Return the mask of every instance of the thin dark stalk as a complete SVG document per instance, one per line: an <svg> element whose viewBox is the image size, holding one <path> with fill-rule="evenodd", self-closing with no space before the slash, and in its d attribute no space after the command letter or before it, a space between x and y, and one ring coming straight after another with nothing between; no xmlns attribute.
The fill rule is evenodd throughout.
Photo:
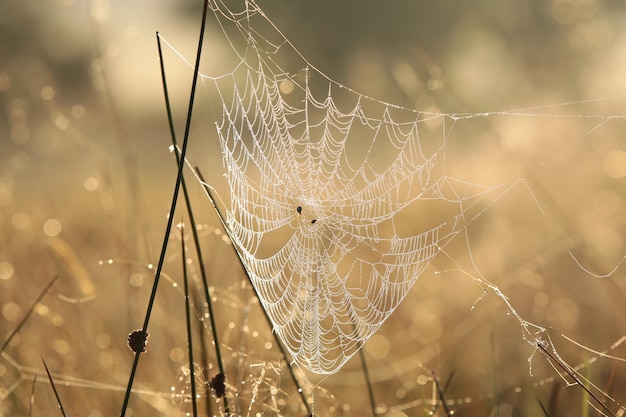
<svg viewBox="0 0 626 417"><path fill-rule="evenodd" d="M276 333L272 331L272 334L278 347L286 361L288 366L287 367L303 403L308 412L308 415L312 415L312 411L310 406L305 397L304 392L295 374L291 365L288 360L288 356L284 347L280 340L278 338ZM234 242L230 231L220 210L217 206L216 201L210 189L207 185L202 175L197 167L195 169L198 177L203 184L208 197L216 213L224 231L232 242ZM244 262L241 253L234 243L231 246L235 252L239 261L240 265L249 281L257 299L259 298L250 278L250 275ZM269 327L273 329L273 325L264 308L261 309Z"/></svg>
<svg viewBox="0 0 626 417"><path fill-rule="evenodd" d="M183 193L185 200L199 263L200 269L209 316L212 334L215 345L216 359L220 373L226 376L223 362L217 329L212 304L205 265L200 243L187 185L183 175L182 182ZM161 43L160 38L157 33L157 43L159 52L161 76L170 133L175 152L176 161L179 166L184 163L180 156L178 148L168 89ZM224 395L223 399L225 412L229 413L228 399Z"/></svg>
<svg viewBox="0 0 626 417"><path fill-rule="evenodd" d="M445 412L446 416L451 417L452 413L447 404L445 398L444 391L439 383L439 381L434 371L432 371L432 373L436 386L438 395Z"/></svg>
<svg viewBox="0 0 626 417"><path fill-rule="evenodd" d="M159 260L155 274L155 278L142 329L143 334L147 334L147 330L165 258L166 251L172 226L180 188L183 175L184 164L192 116L200 62L203 41L208 7L208 0L204 2L201 26L195 66L194 69L185 129L180 158L181 158L178 168L177 177L165 232ZM132 367L120 415L120 417L124 417L127 409L131 391L141 352L137 350Z"/></svg>
<svg viewBox="0 0 626 417"><path fill-rule="evenodd" d="M564 371L568 375L592 398L596 401L599 406L603 409L610 415L614 417L617 415L611 411L606 404L602 401L586 386L584 384L575 372L572 371L569 367L564 365L561 360L557 358L550 352L547 349L541 342L534 343L550 360Z"/></svg>
<svg viewBox="0 0 626 417"><path fill-rule="evenodd" d="M207 373L206 377L209 382L208 371L209 367L208 364L208 350L206 344L206 338L202 321L198 321L198 327L200 340L201 354L201 361L204 371L205 369ZM212 403L210 394L211 390L209 383L205 383L206 412L209 416L213 415L212 410Z"/></svg>
<svg viewBox="0 0 626 417"><path fill-rule="evenodd" d="M371 409L374 417L377 417L376 407L376 403L372 385L364 352L363 351L362 346L358 351L361 362L362 367L368 391L368 395Z"/></svg>
<svg viewBox="0 0 626 417"><path fill-rule="evenodd" d="M182 264L184 285L185 301L186 323L188 350L190 377L193 416L198 417L197 406L196 381L195 380L195 365L193 355L193 341L191 325L190 299L189 296L189 288L187 272L187 259L185 245L186 247L184 236L184 226L181 225L181 236L182 258Z"/></svg>
<svg viewBox="0 0 626 417"><path fill-rule="evenodd" d="M16 327L7 338L3 344L0 348L0 353L2 353L8 346L11 341L20 330L26 322L34 310L35 306L40 302L58 278L58 276L54 276L51 280L42 291L36 299L28 310L25 315Z"/></svg>
<svg viewBox="0 0 626 417"><path fill-rule="evenodd" d="M551 417L551 415L548 411L544 405L541 401L541 400L537 398L537 400L543 412L546 417Z"/></svg>
<svg viewBox="0 0 626 417"><path fill-rule="evenodd" d="M59 395L57 390L50 372L46 364L44 359L42 357L42 361L44 366L50 382L57 401L58 406L63 416L66 417L66 415Z"/></svg>

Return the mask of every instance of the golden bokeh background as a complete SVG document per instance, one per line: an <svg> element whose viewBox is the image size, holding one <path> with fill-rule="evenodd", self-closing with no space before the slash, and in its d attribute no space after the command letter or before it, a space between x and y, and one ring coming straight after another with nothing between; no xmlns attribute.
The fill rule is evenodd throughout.
<svg viewBox="0 0 626 417"><path fill-rule="evenodd" d="M562 358L613 399L606 402L615 413L626 400L624 360L599 356L598 351L626 359L622 338L626 324L624 266L619 266L626 253L626 125L623 118L626 90L626 6L619 1L584 0L358 1L258 1L259 5L308 60L333 79L371 97L410 108L437 113L474 115L456 120L440 118L424 125L424 138L446 139L446 173L474 184L503 185L501 193L482 202L480 216L468 223L467 234L446 248L364 350L380 416L444 415L444 408L428 405L437 397L433 377L448 385L444 395L457 415L543 415L539 401L555 416L587 415L584 393L526 341L520 323L494 291L485 291L476 278L481 276L499 288L522 318L546 329ZM193 63L202 5L200 1L12 0L0 4L0 342L6 340L52 277L59 278L0 356L0 416L51 415L58 407L40 359L49 366L68 415L105 416L118 414L134 356L126 346L127 334L142 326L176 175L162 93L155 36L156 30L188 60ZM226 359L228 389L239 415L306 415L257 302L199 184L188 176L216 310L215 315ZM151 325L148 351L141 360L130 406L134 415L184 415L190 411L188 373L179 235L173 232ZM312 378L316 415L371 415L361 363L356 355L339 373L321 380ZM223 169L207 96L200 97L191 132L190 157L225 198L226 190L219 187ZM176 127L182 133L192 73L187 65L169 47L165 52ZM209 17L202 69L211 75L230 71L223 35ZM201 381L212 379L217 369L207 320L195 319L198 360ZM202 390L201 411L219 414L219 402ZM190 261L191 275L198 279L198 261ZM181 204L176 217L187 221ZM202 306L199 291L191 299Z"/></svg>

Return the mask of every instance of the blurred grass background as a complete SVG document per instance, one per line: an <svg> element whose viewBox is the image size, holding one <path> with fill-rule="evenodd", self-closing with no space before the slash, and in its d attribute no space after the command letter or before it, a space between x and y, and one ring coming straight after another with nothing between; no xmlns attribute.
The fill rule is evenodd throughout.
<svg viewBox="0 0 626 417"><path fill-rule="evenodd" d="M307 59L334 79L365 94L406 107L445 113L490 112L524 108L550 117L495 115L456 122L447 155L449 175L480 184L512 184L519 176L527 180L496 200L469 229L470 247L479 271L501 288L525 319L547 328L564 360L579 365L595 355L561 338L562 333L598 352L608 348L623 335L625 322L623 266L608 278L593 278L572 261L570 250L587 269L605 275L624 257L626 150L622 117L626 84L626 8L622 2L597 0L421 2L323 1L257 2ZM141 326L152 279L148 264L156 262L175 174L162 96L154 32L158 31L192 61L202 4L198 0L181 2L48 0L9 0L0 4L0 341L10 334L47 282L56 274L61 277L0 358L0 416L28 415L34 385L32 415L50 415L57 406L40 364L42 356L61 382L60 395L72 415L117 415L133 356L125 345L127 333ZM443 381L453 374L446 395L459 415L540 415L537 399L552 406L551 415L584 415L583 390L567 387L538 353L529 372L530 346L521 339L521 330L494 295L486 295L471 309L483 290L463 273L473 273L463 240L446 249L455 262L441 255L365 350L381 415L398 406L407 415L424 415L433 409L424 402L433 397L430 369ZM280 362L268 328L259 317L259 308L202 192L193 187L217 309L216 317L228 351L228 381L242 402L241 415L305 415ZM190 410L189 402L169 395L189 391L183 379L186 356L179 250L175 235L165 271L170 277L159 291L147 354L140 365L132 408L136 414L182 415ZM364 415L369 413L363 376L357 359L321 383L314 393L318 415ZM222 165L209 114L199 109L192 134L191 159L213 178L220 177ZM622 362L604 358L581 370L618 402L624 403L624 371ZM191 72L170 54L169 81L179 127L183 124ZM209 24L203 69L212 72L229 71L220 58L224 40L217 28ZM215 361L209 348L204 365L205 381L215 374ZM562 116L571 115L613 115L614 120ZM621 344L610 354L625 357ZM580 100L576 105L540 108ZM255 403L247 405L254 392L260 393Z"/></svg>

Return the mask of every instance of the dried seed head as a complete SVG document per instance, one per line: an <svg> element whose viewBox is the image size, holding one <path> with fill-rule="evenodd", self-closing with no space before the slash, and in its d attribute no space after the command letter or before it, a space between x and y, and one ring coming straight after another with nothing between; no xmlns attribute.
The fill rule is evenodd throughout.
<svg viewBox="0 0 626 417"><path fill-rule="evenodd" d="M147 351L146 347L147 345L147 340L150 334L141 329L137 329L132 332L128 335L127 343L129 348L135 353L143 353Z"/></svg>
<svg viewBox="0 0 626 417"><path fill-rule="evenodd" d="M213 377L209 383L209 385L214 391L217 398L221 398L224 397L226 388L225 385L225 377L223 373L219 373Z"/></svg>

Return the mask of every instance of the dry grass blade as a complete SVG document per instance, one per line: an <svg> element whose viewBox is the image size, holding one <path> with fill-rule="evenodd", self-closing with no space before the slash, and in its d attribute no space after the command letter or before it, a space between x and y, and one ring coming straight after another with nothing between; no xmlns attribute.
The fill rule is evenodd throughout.
<svg viewBox="0 0 626 417"><path fill-rule="evenodd" d="M453 414L451 410L449 408L447 404L445 399L444 390L441 386L437 377L434 371L432 371L432 375L434 380L439 398L440 401L444 409L445 413L445 415L449 417ZM446 387L447 386L452 376L451 376L446 383ZM434 411L433 409L433 415L436 410L436 407Z"/></svg>
<svg viewBox="0 0 626 417"><path fill-rule="evenodd" d="M57 390L53 379L50 372L44 359L42 357L42 361L49 380L50 382L57 401L58 406L63 416L66 417L66 413L65 412L59 395Z"/></svg>
<svg viewBox="0 0 626 417"><path fill-rule="evenodd" d="M540 399L537 399L538 402L543 412L546 417L551 417L551 415L544 405Z"/></svg>
<svg viewBox="0 0 626 417"><path fill-rule="evenodd" d="M7 338L0 349L0 354L4 351L11 341L23 326L26 322L34 310L35 306L40 302L58 278L58 276L54 276L50 282L46 286L39 295L28 310L25 315L16 327Z"/></svg>
<svg viewBox="0 0 626 417"><path fill-rule="evenodd" d="M554 355L547 350L543 343L537 341L536 345L552 362L560 368L575 381L575 383L581 387L599 406L611 416L615 417L616 415L613 411L609 409L607 405L602 401L587 387L570 367L566 365Z"/></svg>
<svg viewBox="0 0 626 417"><path fill-rule="evenodd" d="M297 388L298 393L304 405L308 412L308 415L312 415L311 407L304 395L304 391L301 387L290 362L286 359L288 358L285 348L275 332L271 332L275 341L281 352L282 356L287 363L287 369L289 370L290 376ZM216 201L210 188L204 179L199 169L196 166L195 170L197 175L204 187L207 195L218 217L223 229L229 238L232 238L230 231L222 214L216 203ZM244 262L241 254L236 246L233 243L231 246L235 252L241 266L249 281L253 291L258 298L256 290L252 284L250 278L249 273ZM272 323L269 317L266 313L264 309L262 309L265 318L269 327L272 328Z"/></svg>

